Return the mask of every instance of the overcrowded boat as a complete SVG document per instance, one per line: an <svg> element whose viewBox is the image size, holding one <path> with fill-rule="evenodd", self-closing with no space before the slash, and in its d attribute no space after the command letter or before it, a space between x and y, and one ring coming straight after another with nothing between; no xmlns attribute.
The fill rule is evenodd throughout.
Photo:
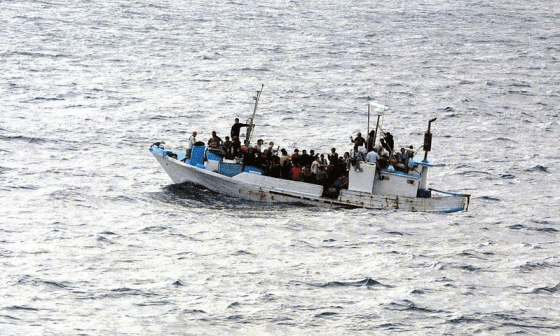
<svg viewBox="0 0 560 336"><path fill-rule="evenodd" d="M334 148L326 161L323 155L311 153L300 154L296 148L291 156L285 149L274 149L272 142L267 148L260 138L255 145L251 145L251 139L255 126L254 121L262 88L257 93L252 117L243 125L237 118L230 135L224 142L214 132L208 143L196 141L196 131L189 140L189 146L186 150L165 148L164 142L156 142L150 147L150 151L175 184L189 182L228 196L259 202L284 202L316 206L382 209L393 209L428 212L455 212L468 210L471 195L428 188L428 171L433 168L433 161L428 159L432 141L431 125L437 118L429 120L422 147L414 150L412 146L395 151L392 136L389 132L383 132L379 127L379 114L375 130L369 131L366 140L359 134L354 140L354 149L339 157ZM247 128L243 143L238 131L243 127ZM419 150L424 150L424 157L417 156ZM369 125L369 109L368 105L368 129Z"/></svg>

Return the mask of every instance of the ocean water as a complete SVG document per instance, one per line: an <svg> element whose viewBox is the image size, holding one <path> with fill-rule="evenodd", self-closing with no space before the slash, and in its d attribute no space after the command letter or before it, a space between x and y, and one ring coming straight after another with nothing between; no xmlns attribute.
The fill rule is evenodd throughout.
<svg viewBox="0 0 560 336"><path fill-rule="evenodd" d="M391 2L289 1L41 1L2 1L0 33L0 335L221 335L226 334L401 335L560 335L559 177L560 7L559 1L395 1ZM168 148L182 148L193 130L205 141L213 130L226 136L236 116L244 120L252 115L254 91L263 86L254 135L290 150L297 148L327 153L332 146L340 153L351 149L350 136L367 130L367 103L386 104L382 128L395 136L396 146L421 145L428 119L438 117L432 125L434 169L430 173L429 187L472 194L469 211L449 215L392 211L328 209L252 203L228 198L193 185L174 185L147 149L154 141L165 141Z"/></svg>

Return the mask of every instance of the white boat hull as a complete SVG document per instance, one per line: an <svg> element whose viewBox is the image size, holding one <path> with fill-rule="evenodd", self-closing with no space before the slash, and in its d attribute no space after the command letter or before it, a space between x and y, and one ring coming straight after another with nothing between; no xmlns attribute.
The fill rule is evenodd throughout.
<svg viewBox="0 0 560 336"><path fill-rule="evenodd" d="M282 202L306 204L315 206L330 207L359 207L375 209L395 209L411 211L434 212L453 212L467 210L470 197L466 195L450 195L439 197L422 198L385 195L378 195L370 193L342 189L337 199L322 197L322 186L302 182L290 181L248 173L242 173L234 177L230 177L205 169L190 165L178 160L152 152L155 157L175 184L188 182L204 186L210 190L226 195L252 201L265 202Z"/></svg>

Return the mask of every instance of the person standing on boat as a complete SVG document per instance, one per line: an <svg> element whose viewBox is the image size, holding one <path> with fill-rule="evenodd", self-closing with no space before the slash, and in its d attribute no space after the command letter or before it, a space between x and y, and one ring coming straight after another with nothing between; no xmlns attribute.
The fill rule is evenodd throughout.
<svg viewBox="0 0 560 336"><path fill-rule="evenodd" d="M190 158L192 150L192 148L196 142L196 139L197 131L193 132L191 136L188 140L186 151L186 155L184 160Z"/></svg>
<svg viewBox="0 0 560 336"><path fill-rule="evenodd" d="M233 138L232 139L232 152L234 157L238 156L238 155L240 151L241 145L241 141L240 143L239 137L235 137Z"/></svg>
<svg viewBox="0 0 560 336"><path fill-rule="evenodd" d="M294 149L294 152L291 158L291 162L294 167L300 167L301 163L300 160L299 151L296 147L296 149Z"/></svg>
<svg viewBox="0 0 560 336"><path fill-rule="evenodd" d="M373 129L368 135L366 142L366 148L368 152L371 152L373 148L375 140L375 132Z"/></svg>
<svg viewBox="0 0 560 336"><path fill-rule="evenodd" d="M359 133L358 131L357 136L355 139L351 136L350 138L352 143L354 143L354 152L356 152L358 151L358 147L363 146L364 146L365 142L365 140L362 136L360 132Z"/></svg>
<svg viewBox="0 0 560 336"><path fill-rule="evenodd" d="M386 144L387 144L390 149L390 153L393 153L394 149L394 141L393 137L390 132L386 132L384 135Z"/></svg>
<svg viewBox="0 0 560 336"><path fill-rule="evenodd" d="M308 152L304 149L303 148L302 153L299 159L299 162L302 167L310 166L313 160L309 154L306 153Z"/></svg>
<svg viewBox="0 0 560 336"><path fill-rule="evenodd" d="M236 136L237 137L239 138L240 132L240 128L243 127L250 127L250 125L249 124L245 124L239 123L239 118L235 118L235 122L231 129L230 135L233 140Z"/></svg>
<svg viewBox="0 0 560 336"><path fill-rule="evenodd" d="M328 156L329 162L331 166L336 166L336 165L338 162L338 154L336 152L336 148L332 148L331 150L331 154L329 155Z"/></svg>

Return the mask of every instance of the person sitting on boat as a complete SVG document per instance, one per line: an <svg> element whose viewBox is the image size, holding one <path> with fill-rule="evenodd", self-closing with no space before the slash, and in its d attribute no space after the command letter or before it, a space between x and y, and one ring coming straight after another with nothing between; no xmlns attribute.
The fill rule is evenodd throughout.
<svg viewBox="0 0 560 336"><path fill-rule="evenodd" d="M233 144L228 135L227 137L226 135L225 140L223 143L223 147L224 151L226 154L226 156L230 157L233 156L233 152L232 150Z"/></svg>
<svg viewBox="0 0 560 336"><path fill-rule="evenodd" d="M222 139L218 136L217 137L216 131L214 131L212 132L212 136L208 141L208 146L212 148L217 148L223 143Z"/></svg>
<svg viewBox="0 0 560 336"><path fill-rule="evenodd" d="M359 133L358 131L357 136L355 139L351 136L350 138L352 143L354 143L354 152L356 152L358 151L358 147L363 146L364 146L365 142L365 140L362 136L360 132Z"/></svg>
<svg viewBox="0 0 560 336"><path fill-rule="evenodd" d="M343 161L344 162L346 166L346 170L348 171L350 166L352 165L352 160L349 152L345 152L344 154Z"/></svg>
<svg viewBox="0 0 560 336"><path fill-rule="evenodd" d="M244 140L244 144L240 147L240 150L243 152L247 152L249 148L250 148L252 147L248 145L248 141L246 140Z"/></svg>
<svg viewBox="0 0 560 336"><path fill-rule="evenodd" d="M264 141L262 139L258 139L257 142L256 147L255 145L256 150L260 153L263 153L264 149L265 149L263 145Z"/></svg>
<svg viewBox="0 0 560 336"><path fill-rule="evenodd" d="M360 146L358 149L358 151L354 153L356 161L355 167L355 171L363 172L363 169L361 169L360 162L362 161L366 161L366 149L364 146Z"/></svg>
<svg viewBox="0 0 560 336"><path fill-rule="evenodd" d="M309 166L305 166L302 170L301 174L300 175L302 181L308 183L315 183L316 181L316 175L312 173L310 168Z"/></svg>
<svg viewBox="0 0 560 336"><path fill-rule="evenodd" d="M269 154L270 152L270 157L268 165L269 169L269 175L273 177L278 178L281 176L281 168L279 158L277 155L273 154L272 155L272 151L268 151Z"/></svg>
<svg viewBox="0 0 560 336"><path fill-rule="evenodd" d="M235 122L231 129L230 134L230 135L233 140L236 136L237 137L239 138L240 132L240 128L243 127L250 127L250 125L249 124L245 124L239 123L239 118L235 118Z"/></svg>
<svg viewBox="0 0 560 336"><path fill-rule="evenodd" d="M327 162L324 156L324 154L320 154L319 159L318 157L321 167L323 167L327 166Z"/></svg>
<svg viewBox="0 0 560 336"><path fill-rule="evenodd" d="M338 154L336 152L336 148L332 148L331 150L331 154L328 155L329 164L332 166L335 166L338 162Z"/></svg>
<svg viewBox="0 0 560 336"><path fill-rule="evenodd" d="M186 151L186 155L184 160L182 161L186 161L191 156L192 148L196 142L196 139L197 131L193 132L191 136L188 140Z"/></svg>
<svg viewBox="0 0 560 336"><path fill-rule="evenodd" d="M391 162L395 169L395 170L400 171L406 173L408 173L408 168L405 163L406 161L406 152L404 148L401 148L401 150L395 154L394 158L396 159L392 162Z"/></svg>
<svg viewBox="0 0 560 336"><path fill-rule="evenodd" d="M375 150L378 154L377 159L378 166L383 169L387 167L389 164L389 154L383 145L384 142L382 138L381 141L382 143L375 146Z"/></svg>
<svg viewBox="0 0 560 336"><path fill-rule="evenodd" d="M314 160L310 166L310 169L313 174L318 174L320 165L320 159L318 158L315 160Z"/></svg>
<svg viewBox="0 0 560 336"><path fill-rule="evenodd" d="M415 153L412 145L410 145L408 149L405 150L406 154L405 165L409 166L409 163L413 161L412 160L413 158Z"/></svg>
<svg viewBox="0 0 560 336"><path fill-rule="evenodd" d="M245 165L252 166L257 166L258 162L257 163L258 157L258 153L257 153L255 148L250 147L246 149L246 151L244 153L244 157L243 161Z"/></svg>
<svg viewBox="0 0 560 336"><path fill-rule="evenodd" d="M277 154L279 149L279 146L275 151L273 147L274 147L274 142L271 141L269 144L268 150L273 154Z"/></svg>
<svg viewBox="0 0 560 336"><path fill-rule="evenodd" d="M279 151L281 152L280 161L280 165L283 165L285 160L290 160L290 155L289 157L287 151L283 148Z"/></svg>
<svg viewBox="0 0 560 336"><path fill-rule="evenodd" d="M377 161L377 157L378 155L374 148L367 154L367 162L374 163L378 162Z"/></svg>
<svg viewBox="0 0 560 336"><path fill-rule="evenodd" d="M381 156L390 156L391 152L392 153L391 149L383 138L380 141L380 149L378 149L378 154Z"/></svg>
<svg viewBox="0 0 560 336"><path fill-rule="evenodd" d="M281 162L281 169L280 167L281 173L281 178L286 179L292 179L292 164L287 152L285 149L282 149L282 155L284 155L280 158Z"/></svg>

